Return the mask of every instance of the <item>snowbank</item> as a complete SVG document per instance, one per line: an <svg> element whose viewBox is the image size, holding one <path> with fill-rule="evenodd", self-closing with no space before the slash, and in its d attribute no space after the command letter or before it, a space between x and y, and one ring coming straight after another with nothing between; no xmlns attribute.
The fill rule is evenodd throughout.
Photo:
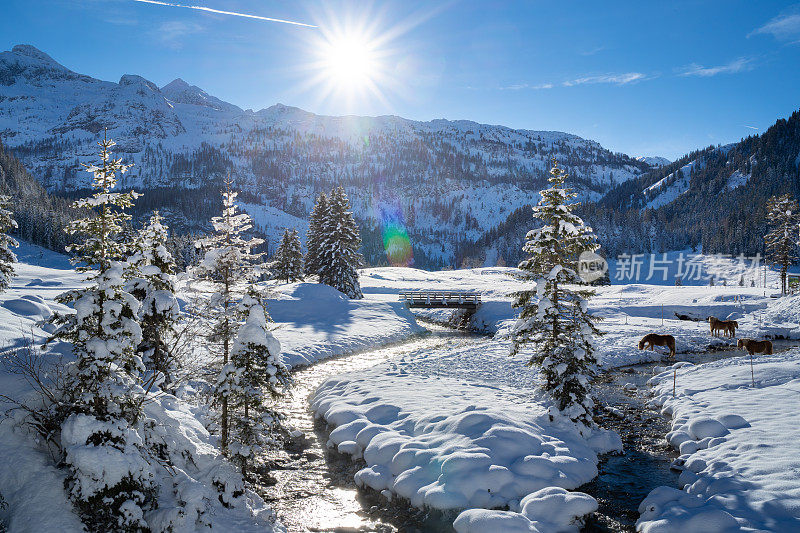
<svg viewBox="0 0 800 533"><path fill-rule="evenodd" d="M737 357L696 366L686 365L677 369L677 396L672 397L673 371L669 370L651 379L655 395L652 403L673 418L672 429L666 438L681 454L676 464L684 470L678 479L684 490L665 487L656 488L641 504L638 531L649 532L703 530L713 532L737 531L741 528L771 531L800 531L800 411L797 404L800 391L800 349L793 349L776 355L755 357L752 377L749 357Z"/></svg>
<svg viewBox="0 0 800 533"><path fill-rule="evenodd" d="M291 367L309 364L315 361L402 340L413 334L425 331L416 322L415 318L405 306L396 299L389 301L366 294L363 300L350 300L343 294L329 286L313 283L293 283L274 286L274 292L267 301L267 309L275 323L274 335L281 342L284 363Z"/></svg>
<svg viewBox="0 0 800 533"><path fill-rule="evenodd" d="M413 506L443 509L495 508L507 506L519 511L521 500L530 494L551 487L576 488L597 476L597 454L622 448L616 433L598 430L584 438L572 422L562 419L551 420L547 412L549 406L536 387L536 372L524 367L523 360L508 357L508 347L486 340L435 351L426 348L364 371L340 375L323 383L312 399L312 410L335 428L330 435L329 445L367 463L356 475L356 483L380 491L388 491L407 499ZM483 523L484 515L476 516L463 523Z"/></svg>
<svg viewBox="0 0 800 533"><path fill-rule="evenodd" d="M473 509L462 512L453 523L456 533L484 533L490 531L513 533L545 533L558 532L562 533L577 532L582 524L581 518L597 510L598 504L591 496L578 492L570 492L558 487L549 487L528 495L520 503L521 512Z"/></svg>

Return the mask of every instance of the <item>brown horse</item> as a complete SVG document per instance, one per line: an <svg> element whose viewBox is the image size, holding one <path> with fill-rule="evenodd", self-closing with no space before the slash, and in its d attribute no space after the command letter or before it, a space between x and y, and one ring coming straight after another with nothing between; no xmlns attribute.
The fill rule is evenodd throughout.
<svg viewBox="0 0 800 533"><path fill-rule="evenodd" d="M739 326L738 321L732 320L727 321L723 321L725 326L725 330L729 337L733 338L736 334L736 330Z"/></svg>
<svg viewBox="0 0 800 533"><path fill-rule="evenodd" d="M751 356L755 353L762 353L768 355L773 354L773 349L771 341L768 340L758 341L751 339L743 338L745 339L739 339L737 345L738 348L745 348Z"/></svg>
<svg viewBox="0 0 800 533"><path fill-rule="evenodd" d="M729 321L718 320L716 317L710 316L708 319L712 336L718 336L718 332L722 331L724 335L731 337L735 337L736 328L738 328L738 322L733 320Z"/></svg>
<svg viewBox="0 0 800 533"><path fill-rule="evenodd" d="M675 354L675 338L671 335L663 335L652 333L642 338L638 346L639 350L644 350L649 347L653 352L655 346L665 346L669 348L670 352L670 358L674 358Z"/></svg>

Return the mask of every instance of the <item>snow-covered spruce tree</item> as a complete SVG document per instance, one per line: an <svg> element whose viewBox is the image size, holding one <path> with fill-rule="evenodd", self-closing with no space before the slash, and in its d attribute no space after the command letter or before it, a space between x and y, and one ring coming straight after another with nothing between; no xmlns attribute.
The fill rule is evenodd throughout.
<svg viewBox="0 0 800 533"><path fill-rule="evenodd" d="M322 236L317 257L320 263L319 272L320 282L331 286L353 299L363 298L358 277L358 270L363 264L363 259L359 251L361 244L360 233L353 217L347 197L343 188L339 187L332 191L329 198L328 223L323 225L326 232Z"/></svg>
<svg viewBox="0 0 800 533"><path fill-rule="evenodd" d="M568 286L581 283L575 267L581 253L598 249L595 235L572 210L578 205L570 202L577 195L563 185L567 176L554 159L549 178L550 187L541 191L541 200L533 209L534 217L542 221L543 226L528 233L522 250L531 256L519 264L520 279L535 283L531 289L520 291L514 295L514 306L522 309L512 331L513 337L512 356L528 345L533 353L528 364L540 367L545 387L561 411L570 418L587 426L593 426L592 413L593 403L588 383L596 369L592 335L600 334L595 325L596 318L587 312L587 300L594 292Z"/></svg>
<svg viewBox="0 0 800 533"><path fill-rule="evenodd" d="M15 271L13 264L17 261L16 255L9 248L18 246L17 241L8 235L9 231L13 230L17 228L17 224L10 209L11 198L6 195L0 195L0 291L5 290L10 284L11 279L14 275Z"/></svg>
<svg viewBox="0 0 800 533"><path fill-rule="evenodd" d="M206 317L211 323L208 339L219 360L220 371L212 391L215 405L219 407L220 446L227 455L230 439L230 398L238 375L236 367L231 364L231 349L240 325L241 315L238 303L255 273L253 265L260 255L252 252L253 248L264 242L260 238L244 238L244 233L252 228L252 219L245 213L237 213L236 199L237 193L231 191L231 183L228 179L223 196L223 211L221 216L211 218L214 234L198 240L197 246L204 250L205 254L197 270L200 275L214 284L214 291L210 297Z"/></svg>
<svg viewBox="0 0 800 533"><path fill-rule="evenodd" d="M139 318L142 334L142 340L137 349L147 369L153 373L150 380L164 390L169 390L178 364L169 348L168 341L180 316L180 310L175 293L174 279L175 264L172 256L166 247L168 240L168 230L157 211L151 217L148 224L139 231L135 238L132 255L128 258L128 289L141 303Z"/></svg>
<svg viewBox="0 0 800 533"><path fill-rule="evenodd" d="M311 212L306 239L306 244L307 252L305 258L305 273L310 276L319 274L320 266L319 254L321 246L321 242L327 230L326 226L329 220L328 212L329 208L328 203L328 199L325 193L321 193L318 197L314 207Z"/></svg>
<svg viewBox="0 0 800 533"><path fill-rule="evenodd" d="M765 242L767 259L780 268L782 288L782 294L788 293L787 280L788 269L798 258L798 228L800 224L800 209L797 201L788 194L774 196L769 199L767 205L767 223L769 230L764 238Z"/></svg>
<svg viewBox="0 0 800 533"><path fill-rule="evenodd" d="M275 278L284 280L288 283L303 280L303 258L302 247L299 236L296 229L290 230L286 229L270 266Z"/></svg>
<svg viewBox="0 0 800 533"><path fill-rule="evenodd" d="M280 427L282 416L273 407L275 401L284 395L290 381L289 373L280 356L280 344L268 328L269 317L265 310L261 296L252 284L238 306L246 321L240 327L232 348L229 374L234 374L229 390L231 420L230 441L229 447L231 456L240 467L244 478L258 458L263 447L274 442L273 436Z"/></svg>
<svg viewBox="0 0 800 533"><path fill-rule="evenodd" d="M89 531L140 531L148 529L142 514L153 505L155 494L154 473L144 455L142 439L135 428L141 414L142 388L137 388L136 379L144 367L135 350L141 341L141 331L137 319L139 303L124 287L124 258L127 253L127 246L116 239L130 216L125 213L138 195L132 191L126 193L112 192L116 184L116 174L124 172L130 167L111 157L110 148L116 143L105 138L101 142L100 165L86 165L87 171L93 173L93 196L75 201L74 208L93 210L93 216L71 222L67 227L68 233L84 237L79 243L70 247L78 270L88 274L89 285L60 295L57 300L74 308L75 313L54 315L53 322L57 327L51 338L70 342L76 359L68 368L66 394L60 406L63 411L60 438L65 464L69 470L67 490Z"/></svg>

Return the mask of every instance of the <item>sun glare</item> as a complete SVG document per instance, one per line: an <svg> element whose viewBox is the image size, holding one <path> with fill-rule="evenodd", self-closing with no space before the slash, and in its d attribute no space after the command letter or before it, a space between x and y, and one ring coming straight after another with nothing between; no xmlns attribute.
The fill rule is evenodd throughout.
<svg viewBox="0 0 800 533"><path fill-rule="evenodd" d="M326 74L333 83L340 89L357 89L373 83L378 71L378 67L374 52L369 42L365 39L354 36L340 37L331 42L325 43L323 52Z"/></svg>
<svg viewBox="0 0 800 533"><path fill-rule="evenodd" d="M408 89L418 78L417 74L420 63L416 55L420 50L405 39L407 33L436 13L436 9L426 9L400 20L391 16L389 8L368 8L349 13L338 11L328 6L312 14L312 19L320 30L306 33L308 37L298 42L309 61L297 64L298 89L313 93L321 108L332 114L391 114L394 98L408 98Z"/></svg>

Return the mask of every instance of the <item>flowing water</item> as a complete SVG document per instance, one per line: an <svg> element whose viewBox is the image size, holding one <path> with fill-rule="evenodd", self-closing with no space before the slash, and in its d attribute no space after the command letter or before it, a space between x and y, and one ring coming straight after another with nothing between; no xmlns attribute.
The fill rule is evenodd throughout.
<svg viewBox="0 0 800 533"><path fill-rule="evenodd" d="M471 334L429 325L430 333L398 344L319 362L293 371L294 385L285 410L289 423L305 435L290 442L279 453L272 456L268 467L269 473L260 479L260 493L275 509L282 523L293 533L316 531L334 532L451 531L452 516L415 509L402 500L389 501L373 491L357 489L353 480L354 473L362 466L350 458L326 447L328 429L323 421L315 420L309 406L309 397L326 379L337 374L369 368L390 358L420 351L430 352L468 339Z"/></svg>
<svg viewBox="0 0 800 533"><path fill-rule="evenodd" d="M285 405L289 423L304 435L287 443L283 449L271 455L268 467L258 481L259 492L276 510L280 519L290 532L451 532L455 513L432 512L416 509L401 499L390 501L373 491L357 489L352 477L362 464L325 446L330 432L323 421L315 420L309 406L309 396L328 378L337 374L369 368L391 358L423 351L427 353L445 349L455 343L480 342L481 337L471 339L470 334L430 325L431 333L401 343L324 361L293 371L294 387ZM663 438L670 428L669 420L644 406L650 397L643 392L655 366L667 363L648 363L604 373L596 380L597 394L601 404L617 408L616 415L605 409L595 418L603 426L617 431L623 439L624 453L617 455L608 455L601 458L598 478L577 489L596 497L600 509L588 521L583 531L634 531L638 505L653 488L662 485L677 486L677 473L669 469L675 455ZM678 360L701 363L735 355L730 350L678 356ZM776 343L776 351L795 343Z"/></svg>

